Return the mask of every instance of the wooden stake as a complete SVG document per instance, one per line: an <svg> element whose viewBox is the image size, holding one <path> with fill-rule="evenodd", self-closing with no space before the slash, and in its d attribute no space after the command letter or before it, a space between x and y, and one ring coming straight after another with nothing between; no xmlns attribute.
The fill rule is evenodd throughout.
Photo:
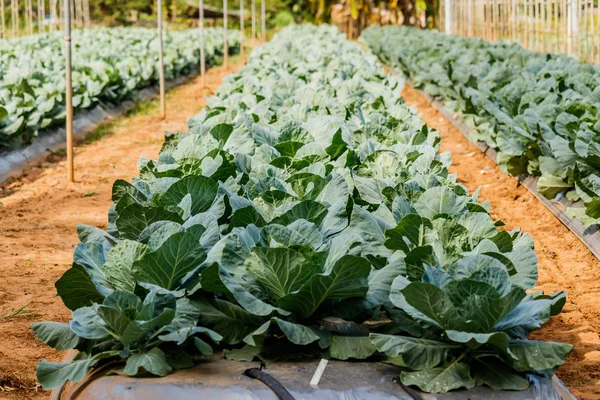
<svg viewBox="0 0 600 400"><path fill-rule="evenodd" d="M199 0L199 19L200 41L200 71L201 77L202 87L206 87L206 75L205 52L205 41L204 18L204 0Z"/></svg>
<svg viewBox="0 0 600 400"><path fill-rule="evenodd" d="M266 0L261 0L261 31L262 41L266 43Z"/></svg>
<svg viewBox="0 0 600 400"><path fill-rule="evenodd" d="M227 31L228 27L227 12L228 14L227 5L227 0L223 0L223 40L224 68L228 68L228 33Z"/></svg>
<svg viewBox="0 0 600 400"><path fill-rule="evenodd" d="M73 93L72 84L71 46L71 13L70 0L64 0L64 8L65 12L64 23L65 59L66 67L66 92L65 96L66 100L66 128L67 166L68 182L74 182L74 171L73 148L73 112L72 97Z"/></svg>
<svg viewBox="0 0 600 400"><path fill-rule="evenodd" d="M0 4L1 22L1 27L0 25L1 31L1 38L4 39L6 38L6 31L5 12L5 7L4 0L0 0Z"/></svg>
<svg viewBox="0 0 600 400"><path fill-rule="evenodd" d="M251 30L252 40L256 40L256 0L251 0L251 26L252 26Z"/></svg>
<svg viewBox="0 0 600 400"><path fill-rule="evenodd" d="M245 52L244 46L245 42L244 21L244 1L246 0L240 0L240 54L243 59L244 55L244 50Z"/></svg>
<svg viewBox="0 0 600 400"><path fill-rule="evenodd" d="M12 36L14 37L18 36L19 32L18 21L18 5L17 0L11 0L11 10L12 22L11 26L12 30Z"/></svg>
<svg viewBox="0 0 600 400"><path fill-rule="evenodd" d="M160 117L165 120L166 116L165 88L164 66L163 43L163 5L162 0L158 0L158 14L157 19L158 41L159 63L159 84L160 106Z"/></svg>
<svg viewBox="0 0 600 400"><path fill-rule="evenodd" d="M600 35L600 3L599 3L596 11L597 11L598 31L598 35ZM598 36L597 39L597 61L599 61L600 63L600 36ZM595 35L595 32L592 33Z"/></svg>

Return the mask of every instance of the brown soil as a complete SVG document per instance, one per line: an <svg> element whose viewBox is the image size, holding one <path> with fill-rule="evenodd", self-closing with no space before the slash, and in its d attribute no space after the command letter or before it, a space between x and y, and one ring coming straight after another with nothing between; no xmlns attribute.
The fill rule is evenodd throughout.
<svg viewBox="0 0 600 400"><path fill-rule="evenodd" d="M568 299L562 314L553 318L539 331L532 336L537 339L570 343L574 345L573 351L563 366L556 373L576 396L586 399L600 399L600 261L540 202L524 187L518 184L516 179L500 171L496 164L484 155L470 142L417 91L407 85L402 93L407 104L416 106L425 123L441 133L441 151L451 151L453 163L449 171L457 174L458 180L471 190L481 187L480 200L488 200L492 206L491 213L493 218L505 221L507 230L520 227L533 237L539 262L539 279L537 288L549 292L568 290Z"/></svg>
<svg viewBox="0 0 600 400"><path fill-rule="evenodd" d="M31 323L37 321L69 321L69 313L55 293L54 283L71 264L73 248L79 242L75 229L76 221L106 229L108 208L111 203L111 186L116 179L128 179L137 174L136 163L140 156L157 157L165 131L185 130L187 118L198 112L205 105L204 98L221 85L221 79L241 66L239 62L228 69L218 67L207 71L207 88L202 88L200 77L181 87L172 89L167 95L167 119L160 120L156 100L132 117L119 118L94 133L104 132L105 136L89 144L82 143L75 148L75 162L76 182L69 184L66 180L65 160L59 155L27 170L23 177L0 188L0 398L22 399L47 397L48 393L38 386L35 376L35 366L40 359L58 361L62 355L36 340L30 328ZM32 313L9 316L10 312L23 308Z"/></svg>

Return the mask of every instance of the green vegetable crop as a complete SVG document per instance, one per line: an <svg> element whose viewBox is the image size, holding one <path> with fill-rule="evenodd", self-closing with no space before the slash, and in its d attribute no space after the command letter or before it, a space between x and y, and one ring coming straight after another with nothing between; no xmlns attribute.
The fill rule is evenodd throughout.
<svg viewBox="0 0 600 400"><path fill-rule="evenodd" d="M481 141L498 151L497 161L501 169L516 176L523 174L540 175L537 190L549 199L566 197L572 201L582 200L586 207L572 207L568 209L570 216L578 218L584 225L598 224L600 218L600 67L581 63L564 55L539 54L505 42L491 43L478 39L464 38L402 27L373 28L364 31L362 38L375 54L391 66L401 70L411 77L415 85L434 97L443 99L447 107L459 113L475 133L471 140Z"/></svg>
<svg viewBox="0 0 600 400"><path fill-rule="evenodd" d="M526 373L551 376L572 348L567 344L527 340L528 334L561 310L566 294L525 293L537 282L537 261L531 237L519 230L501 231L488 213L488 208L447 172L451 155L438 153L439 134L429 128L397 97L403 81L385 74L374 56L347 40L332 27L293 26L277 34L271 43L256 49L241 72L228 76L205 110L189 120L188 132L168 134L157 160L140 159L140 174L131 182L115 181L107 231L84 225L77 227L81 242L76 248L73 265L56 284L58 294L72 313L71 323L39 322L32 326L39 339L58 349L78 349L78 355L72 363L39 362L38 377L44 388L54 388L69 380L78 381L96 364L113 359L117 372L133 376L142 369L159 376L193 365L195 356L223 349L227 358L238 360L320 357L382 361L397 365L403 382L434 393L483 384L502 389L526 389Z"/></svg>
<svg viewBox="0 0 600 400"><path fill-rule="evenodd" d="M37 136L39 131L65 121L65 79L64 40L61 32L0 41L0 151L13 149L31 143ZM137 90L158 82L158 52L156 30L139 28L108 28L73 32L73 80L74 90L73 105L76 111L88 108L99 103L118 103L129 97ZM194 29L185 31L174 31L165 33L165 74L167 80L199 70L199 30ZM222 29L211 28L206 30L206 58L209 63L217 62L223 50ZM229 36L231 51L239 48L239 31L230 31Z"/></svg>

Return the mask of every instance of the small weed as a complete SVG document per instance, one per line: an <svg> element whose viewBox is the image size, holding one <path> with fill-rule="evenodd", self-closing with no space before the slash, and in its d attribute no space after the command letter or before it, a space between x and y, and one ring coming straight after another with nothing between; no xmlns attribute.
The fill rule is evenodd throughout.
<svg viewBox="0 0 600 400"><path fill-rule="evenodd" d="M12 309L11 311L3 314L0 314L0 320L8 319L11 318L19 316L30 315L39 315L38 310L34 310L28 309L26 308L31 304L29 303L28 303L23 306L17 309L13 308Z"/></svg>
<svg viewBox="0 0 600 400"><path fill-rule="evenodd" d="M114 131L115 124L114 121L109 121L101 124L85 137L84 141L85 145L99 140L106 136L111 135Z"/></svg>
<svg viewBox="0 0 600 400"><path fill-rule="evenodd" d="M124 112L123 115L124 117L139 116L143 116L147 115L156 114L156 110L158 106L158 100L154 98L151 99L137 100L136 99L134 107Z"/></svg>
<svg viewBox="0 0 600 400"><path fill-rule="evenodd" d="M92 191L82 194L81 197L91 197L95 195L97 191L93 190Z"/></svg>

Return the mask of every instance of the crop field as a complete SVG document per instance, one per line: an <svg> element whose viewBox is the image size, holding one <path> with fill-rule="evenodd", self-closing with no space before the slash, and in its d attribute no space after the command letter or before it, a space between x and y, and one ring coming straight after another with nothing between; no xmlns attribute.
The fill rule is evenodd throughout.
<svg viewBox="0 0 600 400"><path fill-rule="evenodd" d="M63 33L57 32L51 34L37 35L0 41L0 151L15 149L32 142L41 130L57 125L65 120L65 66L63 48ZM105 28L73 32L73 106L75 111L85 109L98 104L116 104L131 97L137 90L158 83L158 44L155 30L140 28ZM173 31L165 34L165 79L172 79L198 70L200 55L198 45L200 34L197 28L185 31ZM223 49L222 29L211 28L205 30L206 40L205 54L209 63L219 62ZM239 48L240 31L230 31L228 43L232 49Z"/></svg>
<svg viewBox="0 0 600 400"><path fill-rule="evenodd" d="M451 155L438 153L439 136L402 104L397 93L403 80L385 74L375 59L328 27L292 27L277 35L271 43L256 50L239 73L229 77L201 113L190 119L188 132L168 135L157 160L143 159L138 163L140 174L131 183L120 179L114 183L107 231L81 224L72 267L55 283L60 297L73 314L71 323L37 322L32 328L39 339L60 350L78 348L79 356L70 364L41 361L36 370L41 385L48 390L82 378L88 369L105 359L123 359L123 374L136 375L141 368L161 377L178 368L191 366L193 353L212 354L215 349L226 349L226 358L270 360L309 354L344 360L374 358L402 367L401 381L435 393L484 384L496 389L524 390L529 384L525 372L550 376L572 349L570 344L531 340L527 336L563 308L566 293L528 292L537 282L537 262L531 237L518 229L504 232L488 213L489 207L447 173ZM319 329L319 320L336 317L357 325L371 321L368 334L347 337L334 330ZM302 51L311 42L312 52Z"/></svg>
<svg viewBox="0 0 600 400"><path fill-rule="evenodd" d="M538 176L538 191L552 200L567 198L575 204L568 213L592 228L600 219L600 96L600 69L566 57L533 53L514 45L488 42L403 27L370 27L354 42L332 25L292 24L254 48L248 57L233 57L231 66L210 68L206 76L172 89L166 99L173 114L159 120L155 99L143 102L132 112L107 123L75 148L80 169L77 182L62 182L64 160L60 153L26 170L24 176L0 186L0 314L1 390L14 399L41 397L94 375L101 382L106 372L132 378L163 377L215 357L255 365L302 359L384 363L394 368L399 394L460 392L467 398L476 390L511 391L517 400L550 386L555 374L580 398L600 397L597 369L600 365L600 303L596 300L600 263L576 236L513 177ZM23 147L64 119L64 66L60 32L0 41L0 152ZM138 90L157 83L156 33L144 28L107 28L75 32L75 110L131 99ZM199 67L198 29L168 32L165 49L166 79L194 73ZM486 159L416 88L441 100L476 133L470 140L483 142L498 151L497 165ZM207 60L217 66L223 54L223 30L207 29ZM240 48L241 32L228 33L231 53Z"/></svg>
<svg viewBox="0 0 600 400"><path fill-rule="evenodd" d="M443 99L447 107L459 113L475 132L471 140L484 142L498 151L498 164L505 171L516 176L524 174L540 176L537 186L539 192L550 199L566 197L572 201L582 200L584 207L571 207L567 212L587 226L600 223L600 109L600 69L596 66L582 63L566 56L536 53L510 43L491 43L481 40L449 36L431 31L423 31L402 27L374 27L364 32L362 39L386 63L405 72L413 81L415 86L436 97Z"/></svg>

